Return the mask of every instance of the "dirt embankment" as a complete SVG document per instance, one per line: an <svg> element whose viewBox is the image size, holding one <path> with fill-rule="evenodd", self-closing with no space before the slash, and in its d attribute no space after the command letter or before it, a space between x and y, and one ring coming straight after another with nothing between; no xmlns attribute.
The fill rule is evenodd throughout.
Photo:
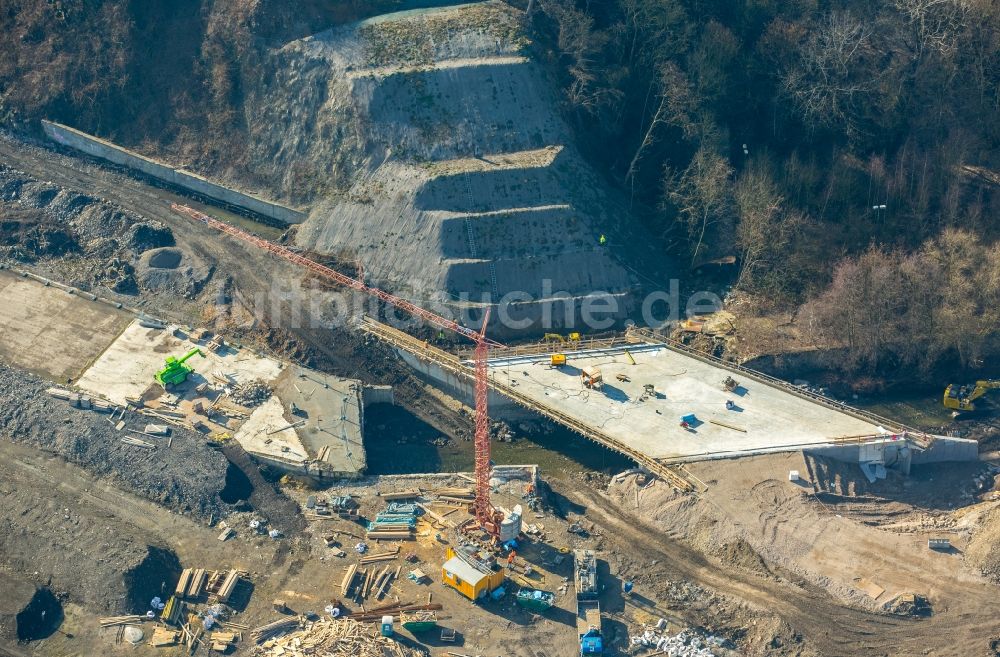
<svg viewBox="0 0 1000 657"><path fill-rule="evenodd" d="M0 435L3 439L55 453L101 478L107 479L124 489L180 512L193 514L206 520L213 516L218 519L226 513L226 506L218 496L224 487L227 462L223 455L208 446L201 437L180 429L174 429L171 446L161 445L153 451L124 444L120 439L128 433L116 431L105 414L73 409L64 401L51 398L44 391L50 384L30 374L0 364ZM146 420L130 413L126 416L127 428L142 430Z"/></svg>
<svg viewBox="0 0 1000 657"><path fill-rule="evenodd" d="M151 288L141 274L150 267L137 269L139 256L150 250L174 245L174 237L169 228L154 220L149 220L93 196L64 188L4 165L0 165L0 257L28 264L44 261L56 261L58 267L73 284L84 289L101 285L116 293L136 294L140 287Z"/></svg>
<svg viewBox="0 0 1000 657"><path fill-rule="evenodd" d="M990 468L976 462L915 467L909 478L862 486L858 466L828 464L819 475L814 461L810 470L800 454L777 455L688 465L688 469L708 485L698 496L680 496L661 483L638 484L633 475L609 486L608 495L638 527L647 527L660 536L665 549L678 542L700 555L700 584L773 610L811 647L823 654L914 654L927 648L940 655L980 654L997 628L990 604L998 590L981 575L990 561L989 544L995 537L995 525L961 517L973 501L967 497ZM915 625L898 602L913 593L928 601L931 612ZM948 536L958 548L950 554L927 550L927 537ZM798 485L786 479L790 469L799 470L806 480Z"/></svg>
<svg viewBox="0 0 1000 657"><path fill-rule="evenodd" d="M972 536L967 549L966 559L972 565L979 568L987 578L1000 585L1000 505L985 512L980 520Z"/></svg>

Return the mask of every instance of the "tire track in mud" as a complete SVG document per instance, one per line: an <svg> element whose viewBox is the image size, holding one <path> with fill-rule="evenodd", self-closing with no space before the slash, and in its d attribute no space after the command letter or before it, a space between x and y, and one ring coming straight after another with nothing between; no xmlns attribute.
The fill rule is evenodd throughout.
<svg viewBox="0 0 1000 657"><path fill-rule="evenodd" d="M625 554L642 554L644 558L656 559L670 576L690 580L736 600L778 615L804 638L806 645L824 655L842 657L881 657L924 654L965 656L981 654L974 646L986 646L997 619L986 609L941 610L932 617L919 619L869 612L844 606L829 596L823 589L805 582L796 585L754 577L719 563L711 562L700 553L624 512L602 494L589 490L574 490L567 495L587 508L588 518L616 531L607 534Z"/></svg>

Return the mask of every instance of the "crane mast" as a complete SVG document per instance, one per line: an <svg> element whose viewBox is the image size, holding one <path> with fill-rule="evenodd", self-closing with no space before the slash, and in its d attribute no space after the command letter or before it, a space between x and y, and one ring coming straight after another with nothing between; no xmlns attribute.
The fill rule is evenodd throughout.
<svg viewBox="0 0 1000 657"><path fill-rule="evenodd" d="M433 326L453 332L475 343L474 359L475 419L474 443L475 455L475 494L474 509L476 520L483 529L492 536L496 536L499 532L502 515L493 505L490 497L489 478L491 470L488 406L488 352L491 347L504 347L501 343L486 338L485 332L489 317L487 308L480 332L476 331L418 306L407 300L375 287L367 285L361 278L353 278L303 256L287 248L256 236L184 205L172 203L171 210L271 253L351 289L368 294L425 321Z"/></svg>

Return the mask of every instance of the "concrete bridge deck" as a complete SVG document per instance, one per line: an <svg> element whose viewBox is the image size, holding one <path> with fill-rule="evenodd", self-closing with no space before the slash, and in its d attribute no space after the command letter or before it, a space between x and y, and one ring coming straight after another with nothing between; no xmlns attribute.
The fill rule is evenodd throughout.
<svg viewBox="0 0 1000 657"><path fill-rule="evenodd" d="M735 373L663 345L645 344L569 353L567 366L551 367L548 354L490 360L491 376L543 406L552 407L569 414L656 460L683 461L781 451L873 436L888 429L874 422L843 412L765 382ZM597 367L603 375L603 386L592 390L582 384L580 374L584 367ZM724 391L722 381L732 375L740 384L734 393ZM681 416L695 415L689 427L681 426ZM643 394L646 384L653 384L655 395Z"/></svg>
<svg viewBox="0 0 1000 657"><path fill-rule="evenodd" d="M560 345L539 345L496 351L490 360L491 414L502 418L514 405L556 422L629 457L682 490L692 490L698 486L669 465L685 462L739 457L765 453L840 446L857 449L859 445L900 440L902 431L909 431L908 444L924 450L942 438L929 436L889 420L845 405L761 373L733 366L647 331L635 330L622 337ZM404 360L437 385L466 402L472 402L472 362L367 317L361 328L395 347ZM579 373L583 367L600 367L605 381L603 389L591 390L581 384ZM568 364L560 369L549 366L551 353L557 349L567 349ZM731 375L741 384L734 393L725 392L721 382ZM696 419L689 428L680 427L681 415L695 414ZM942 453L939 460L970 458L965 450L951 455ZM657 395L644 397L644 384L652 384ZM732 401L735 408L727 409L725 401Z"/></svg>

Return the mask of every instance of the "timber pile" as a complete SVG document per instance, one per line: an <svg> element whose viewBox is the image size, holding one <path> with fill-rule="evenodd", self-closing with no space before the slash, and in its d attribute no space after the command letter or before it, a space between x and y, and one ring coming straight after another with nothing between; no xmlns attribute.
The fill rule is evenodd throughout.
<svg viewBox="0 0 1000 657"><path fill-rule="evenodd" d="M410 489L391 493L384 493L380 496L387 501L394 501L417 498L421 495L421 491L418 489Z"/></svg>
<svg viewBox="0 0 1000 657"><path fill-rule="evenodd" d="M177 645L180 639L181 631L160 627L155 627L148 645L155 647L165 647Z"/></svg>
<svg viewBox="0 0 1000 657"><path fill-rule="evenodd" d="M147 449L155 449L156 445L144 440L128 436L127 436L120 439L122 443L124 443L132 446L141 447Z"/></svg>
<svg viewBox="0 0 1000 657"><path fill-rule="evenodd" d="M475 492L473 488L467 487L441 487L433 490L439 500L460 504L469 504L473 503L475 496Z"/></svg>
<svg viewBox="0 0 1000 657"><path fill-rule="evenodd" d="M251 637L255 642L259 644L264 642L275 636L283 634L299 627L300 622L298 618L281 619L257 628L251 631Z"/></svg>
<svg viewBox="0 0 1000 657"><path fill-rule="evenodd" d="M412 529L405 530L373 530L367 532L366 537L371 540L413 540L415 537Z"/></svg>
<svg viewBox="0 0 1000 657"><path fill-rule="evenodd" d="M438 603L431 603L418 605L410 604L397 604L393 603L378 607L365 611L355 612L344 617L347 619L363 622L379 622L384 615L398 616L403 612L430 611L438 611L443 609L442 605Z"/></svg>
<svg viewBox="0 0 1000 657"><path fill-rule="evenodd" d="M382 561L391 560L396 558L400 551L400 549L397 545L393 550L380 553L371 553L364 556L360 559L360 565L366 565Z"/></svg>
<svg viewBox="0 0 1000 657"><path fill-rule="evenodd" d="M425 657L427 653L422 650L413 649L381 635L377 625L366 625L352 620L332 619L322 619L296 632L271 640L256 648L253 654L264 657L303 657L309 655L328 657Z"/></svg>
<svg viewBox="0 0 1000 657"><path fill-rule="evenodd" d="M209 636L210 646L213 651L223 653L227 652L230 647L234 646L239 637L237 633L232 632L216 631Z"/></svg>
<svg viewBox="0 0 1000 657"><path fill-rule="evenodd" d="M211 571L204 569L185 568L182 572L175 590L175 596L182 599L196 599L206 594L214 601L226 603L242 579L249 574L238 570L222 571Z"/></svg>
<svg viewBox="0 0 1000 657"><path fill-rule="evenodd" d="M144 615L127 615L123 616L100 618L99 621L101 627L109 627L143 622L149 619Z"/></svg>

